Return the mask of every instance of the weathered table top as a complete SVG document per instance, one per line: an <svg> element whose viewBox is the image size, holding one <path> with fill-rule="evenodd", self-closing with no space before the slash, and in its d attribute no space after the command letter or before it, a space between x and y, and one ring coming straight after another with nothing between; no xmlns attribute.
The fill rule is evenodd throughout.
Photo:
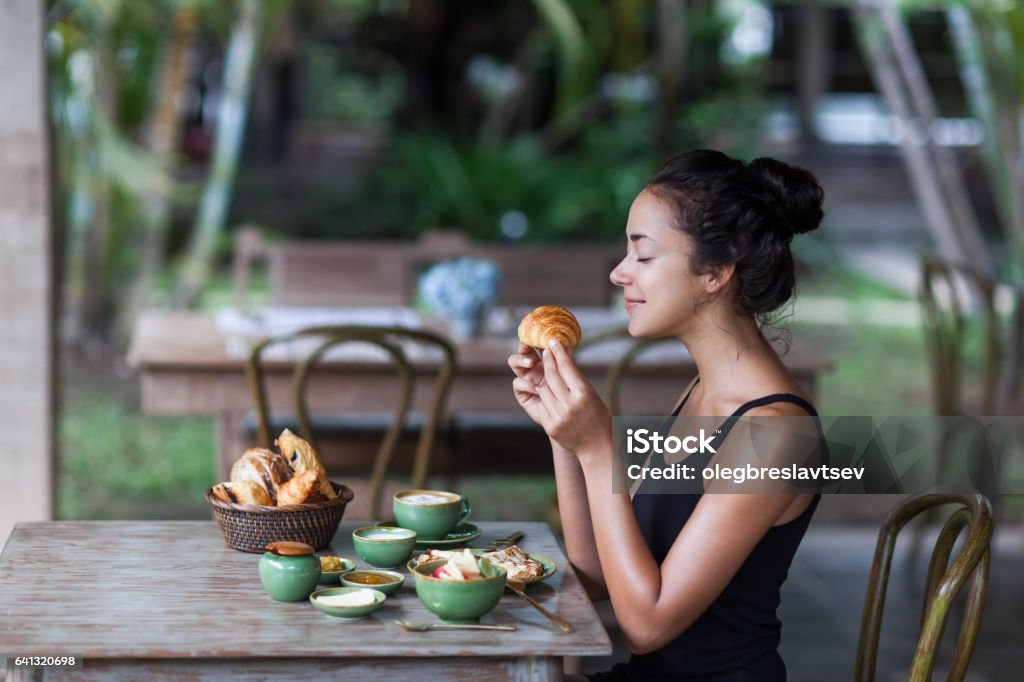
<svg viewBox="0 0 1024 682"><path fill-rule="evenodd" d="M528 588L531 595L575 627L575 633L563 633L511 591L482 622L516 624L518 631L447 631L407 632L392 622L399 617L418 622L438 622L417 599L412 576L380 609L361 621L336 621L314 609L307 601L288 603L272 601L263 590L258 577L258 555L241 553L226 546L215 522L118 521L114 522L59 522L18 524L0 555L0 652L81 654L88 658L176 659L227 658L374 658L491 656L520 657L608 655L612 647L606 632L549 528L543 523L479 523L485 533L471 544L478 547L521 528L527 534L520 545L524 550L548 556L558 564L558 571L545 582ZM352 550L351 531L363 524L344 521L330 548L320 553L354 558L360 568L366 566Z"/></svg>

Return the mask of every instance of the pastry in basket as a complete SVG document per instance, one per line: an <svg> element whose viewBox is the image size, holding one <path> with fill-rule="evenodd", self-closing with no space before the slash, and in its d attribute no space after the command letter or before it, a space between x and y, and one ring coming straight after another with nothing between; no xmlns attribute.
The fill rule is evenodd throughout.
<svg viewBox="0 0 1024 682"><path fill-rule="evenodd" d="M237 460L232 467L230 475L231 482L251 481L261 486L269 497L272 504L277 504L278 488L292 477L292 470L287 461L281 454L263 448L251 448L243 453L242 457Z"/></svg>
<svg viewBox="0 0 1024 682"><path fill-rule="evenodd" d="M319 502L325 499L321 491L321 481L326 480L319 472L309 470L298 473L279 488L277 502L279 506Z"/></svg>
<svg viewBox="0 0 1024 682"><path fill-rule="evenodd" d="M285 429L278 438L276 442L282 454L297 474L306 471L315 471L322 475L319 484L321 493L325 499L334 499L336 495L327 478L327 474L316 452L309 443L287 429Z"/></svg>
<svg viewBox="0 0 1024 682"><path fill-rule="evenodd" d="M574 348L579 344L582 334L580 326L574 315L566 308L559 306L543 306L537 308L523 318L518 328L518 335L521 342L530 347L541 349L547 348L549 343L552 339L557 340L564 347L570 349Z"/></svg>
<svg viewBox="0 0 1024 682"><path fill-rule="evenodd" d="M263 487L254 481L223 482L213 487L212 491L215 497L225 502L263 506L273 506L273 502Z"/></svg>

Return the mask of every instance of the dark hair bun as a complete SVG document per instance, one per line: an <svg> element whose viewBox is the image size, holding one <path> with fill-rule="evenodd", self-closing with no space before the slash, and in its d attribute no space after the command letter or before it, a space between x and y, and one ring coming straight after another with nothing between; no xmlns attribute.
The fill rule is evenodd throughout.
<svg viewBox="0 0 1024 682"><path fill-rule="evenodd" d="M768 204L774 208L779 215L782 228L788 232L788 236L809 232L818 228L823 217L822 205L824 193L815 176L806 169L795 167L772 158L763 157L755 159L749 164L749 168L760 180L767 194Z"/></svg>
<svg viewBox="0 0 1024 682"><path fill-rule="evenodd" d="M754 159L749 165L714 150L695 150L670 158L646 187L673 210L676 227L692 238L694 244L690 265L695 272L702 273L719 266L734 264L738 291L737 302L745 312L765 314L777 309L791 297L795 287L795 267L790 247L793 236L816 229L822 220L823 191L812 172L769 158Z"/></svg>

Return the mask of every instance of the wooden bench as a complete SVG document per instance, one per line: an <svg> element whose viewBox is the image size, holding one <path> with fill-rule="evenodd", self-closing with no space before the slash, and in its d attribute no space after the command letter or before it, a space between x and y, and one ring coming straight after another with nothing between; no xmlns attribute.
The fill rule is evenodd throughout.
<svg viewBox="0 0 1024 682"><path fill-rule="evenodd" d="M291 241L264 243L252 229L240 230L235 259L235 293L240 305L247 299L252 266L257 259L265 259L267 266L271 305L316 306L366 306L411 305L415 300L418 276L432 263L457 256L468 255L495 261L502 273L501 305L533 306L551 303L586 306L601 306L610 304L615 288L609 281L609 272L623 255L622 246L588 245L507 245L473 244L451 232L429 234L419 241Z"/></svg>

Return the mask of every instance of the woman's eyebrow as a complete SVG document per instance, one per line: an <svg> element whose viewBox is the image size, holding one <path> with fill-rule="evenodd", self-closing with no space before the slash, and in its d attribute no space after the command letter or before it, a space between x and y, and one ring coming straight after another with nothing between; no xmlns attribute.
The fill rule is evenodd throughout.
<svg viewBox="0 0 1024 682"><path fill-rule="evenodd" d="M656 241L647 235L642 233L634 233L629 235L629 241L634 242L644 239L648 239L652 241Z"/></svg>

